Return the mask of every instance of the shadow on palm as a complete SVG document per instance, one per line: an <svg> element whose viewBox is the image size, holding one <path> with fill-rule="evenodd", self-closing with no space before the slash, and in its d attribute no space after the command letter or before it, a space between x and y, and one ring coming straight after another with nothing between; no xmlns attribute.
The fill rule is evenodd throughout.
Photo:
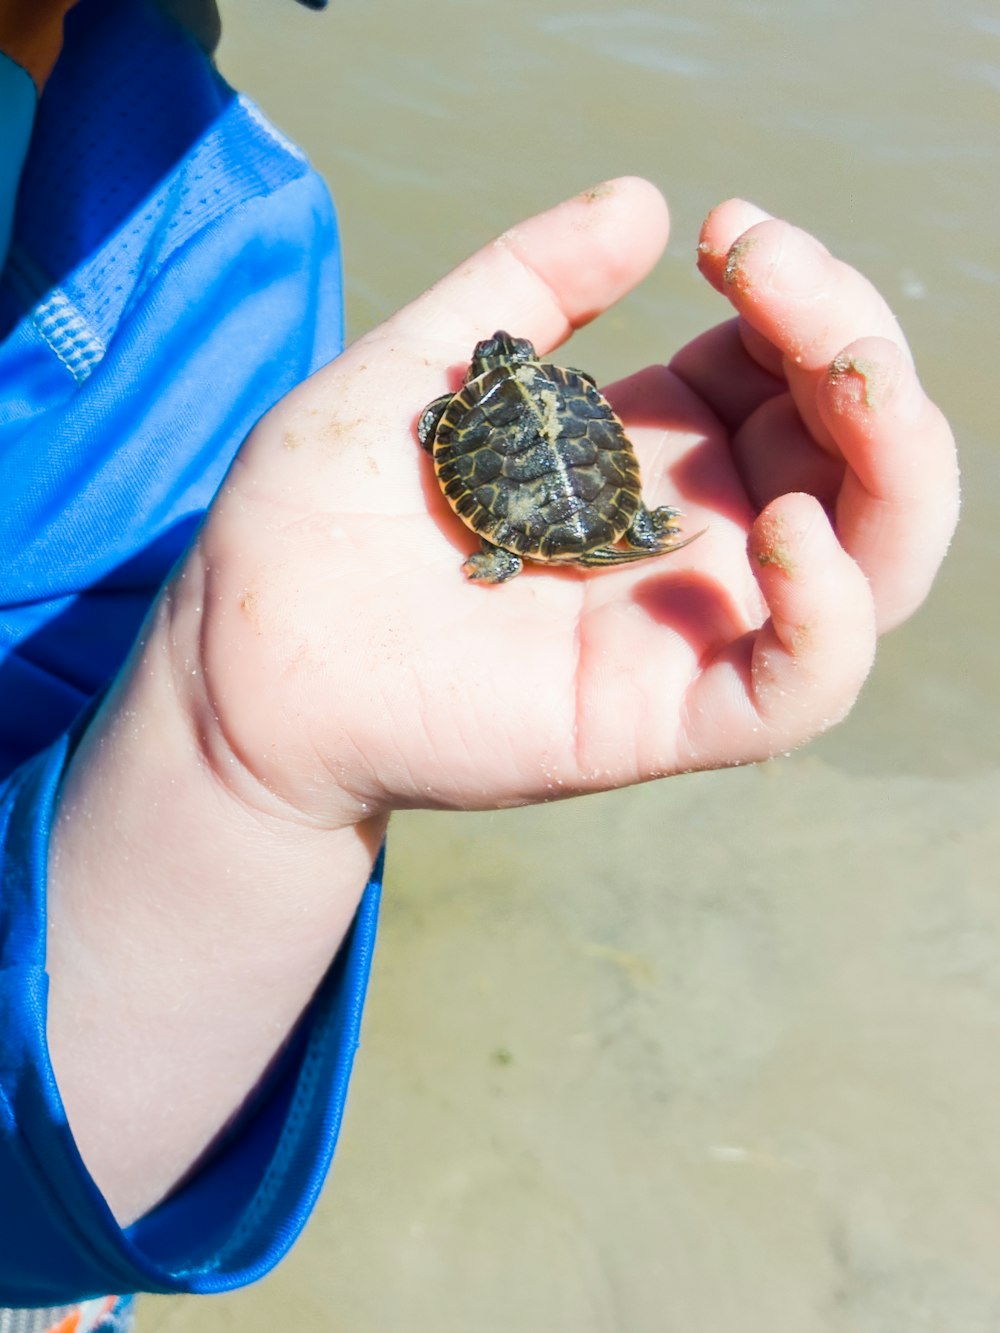
<svg viewBox="0 0 1000 1333"><path fill-rule="evenodd" d="M619 598L643 609L654 624L676 631L699 657L762 621L764 608L750 576L744 545L754 514L733 466L727 432L704 403L666 366L651 366L603 390L623 422L641 463L644 500L651 506L667 503L681 507L684 536L696 536L689 547L618 568L594 569L527 562L515 585L537 597L539 589L554 584L574 589L580 617L586 615L589 601ZM453 553L458 574L465 556L478 548L479 537L454 511L438 485L431 458L420 451L420 487L426 512ZM487 609L488 614L503 621L515 598L513 582L500 586L474 585L463 588ZM451 367L446 380L452 392L463 382L463 367ZM410 432L416 444L416 413Z"/></svg>

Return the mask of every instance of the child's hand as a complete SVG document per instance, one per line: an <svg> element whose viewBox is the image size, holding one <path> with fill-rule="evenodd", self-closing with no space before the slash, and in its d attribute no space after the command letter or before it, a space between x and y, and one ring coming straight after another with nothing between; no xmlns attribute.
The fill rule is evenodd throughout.
<svg viewBox="0 0 1000 1333"><path fill-rule="evenodd" d="M877 627L897 623L920 603L944 553L958 510L955 464L948 428L920 391L895 322L868 283L789 227L734 201L713 213L704 231L701 265L741 314L674 356L610 389L640 456L647 502L679 504L686 533L706 532L683 550L633 565L588 573L532 566L502 587L470 584L460 566L477 542L444 503L414 429L424 405L460 380L476 340L501 328L532 340L544 356L637 283L659 257L667 235L666 207L649 184L621 180L526 223L475 257L280 403L246 441L194 547L154 608L135 653L80 743L62 787L49 876L49 1043L69 1120L83 1156L120 1219L133 1219L166 1193L232 1116L308 1003L349 927L392 807L493 807L621 785L680 770L754 760L804 741L847 712L871 664Z"/></svg>
<svg viewBox="0 0 1000 1333"><path fill-rule="evenodd" d="M339 823L404 806L492 807L618 786L688 769L751 761L798 745L847 713L871 664L877 627L895 624L919 605L944 554L957 513L956 469L948 427L919 389L901 334L884 302L865 280L801 232L736 200L718 208L705 223L700 258L703 271L741 313L674 356L609 389L642 463L645 499L682 508L684 533L706 533L678 553L612 570L583 573L528 565L515 582L486 588L467 581L460 564L478 542L442 501L414 426L424 405L459 380L477 339L504 327L548 354L642 278L661 253L668 225L662 198L644 182L625 179L538 216L486 248L279 404L250 436L217 503L193 559L205 578L200 670L219 724L218 752L233 750L249 774L311 821Z"/></svg>

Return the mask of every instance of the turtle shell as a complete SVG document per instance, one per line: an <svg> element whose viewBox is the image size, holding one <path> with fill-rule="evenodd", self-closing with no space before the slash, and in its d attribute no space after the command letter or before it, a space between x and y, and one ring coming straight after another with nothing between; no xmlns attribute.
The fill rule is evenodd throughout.
<svg viewBox="0 0 1000 1333"><path fill-rule="evenodd" d="M447 404L437 422L431 450L439 483L453 509L473 531L500 547L539 562L573 561L588 551L618 542L628 529L642 501L639 465L618 417L590 378L579 372L534 360L495 365L468 380Z"/></svg>

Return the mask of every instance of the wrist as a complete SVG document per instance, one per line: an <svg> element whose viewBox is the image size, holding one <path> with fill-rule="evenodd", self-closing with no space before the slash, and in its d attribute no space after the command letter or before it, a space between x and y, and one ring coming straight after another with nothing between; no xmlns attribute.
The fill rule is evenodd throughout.
<svg viewBox="0 0 1000 1333"><path fill-rule="evenodd" d="M319 879L326 897L332 868L342 870L356 888L343 921L346 928L385 833L388 813L360 810L354 800L337 789L323 802L333 817L321 821L315 810L300 807L252 767L229 740L238 727L227 718L227 688L212 689L200 656L200 645L208 635L202 620L204 599L197 583L197 562L190 562L178 579L164 590L151 613L130 658L80 742L64 786L62 805L71 805L79 792L89 808L115 813L115 837L134 848L149 849L178 864L170 889L172 897L188 889L204 904L204 876L214 874L214 890L224 911L261 891L268 897L269 870L283 880L292 876L303 891ZM262 702L261 711L275 750L282 748L281 723ZM180 864L190 869L180 876Z"/></svg>
<svg viewBox="0 0 1000 1333"><path fill-rule="evenodd" d="M309 537L295 522L277 538L274 534L284 518L272 503L245 497L231 481L217 499L194 547L164 593L157 627L178 703L207 767L230 797L267 818L306 829L333 831L372 826L384 828L393 803L373 765L373 747L365 744L367 720L344 681L362 668L348 645L364 612L357 606L333 623L314 587L324 559L310 550Z"/></svg>
<svg viewBox="0 0 1000 1333"><path fill-rule="evenodd" d="M235 765L220 763L199 695L197 659L184 648L175 600L164 595L155 607L130 660L78 744L61 789L50 854L48 903L49 1047L69 1121L84 1160L120 1221L138 1216L164 1195L215 1138L265 1072L317 989L353 920L386 827L379 817L329 828L302 820ZM179 1076L196 1092L179 1104L174 1092Z"/></svg>

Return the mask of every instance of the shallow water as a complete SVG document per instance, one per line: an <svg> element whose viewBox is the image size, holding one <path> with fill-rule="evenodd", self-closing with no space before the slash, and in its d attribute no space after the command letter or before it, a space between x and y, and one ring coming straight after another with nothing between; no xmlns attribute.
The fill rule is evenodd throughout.
<svg viewBox="0 0 1000 1333"><path fill-rule="evenodd" d="M899 313L924 374L958 431L966 476L964 523L931 601L884 645L874 674L849 721L801 753L756 769L687 777L615 795L492 816L407 815L394 823L383 923L360 1055L335 1171L313 1222L289 1261L256 1289L206 1302L147 1301L139 1330L291 1326L359 1333L581 1333L620 1329L635 1333L995 1333L1000 1327L1000 921L998 808L996 334L1000 271L1000 22L991 3L670 3L623 6L519 0L334 0L324 16L271 0L226 0L221 68L313 156L336 196L345 242L350 334L361 333L506 225L609 175L637 171L667 191L675 222L670 254L641 289L573 341L573 359L606 380L660 357L727 312L693 271L694 242L705 210L736 193L809 227L876 281Z"/></svg>

